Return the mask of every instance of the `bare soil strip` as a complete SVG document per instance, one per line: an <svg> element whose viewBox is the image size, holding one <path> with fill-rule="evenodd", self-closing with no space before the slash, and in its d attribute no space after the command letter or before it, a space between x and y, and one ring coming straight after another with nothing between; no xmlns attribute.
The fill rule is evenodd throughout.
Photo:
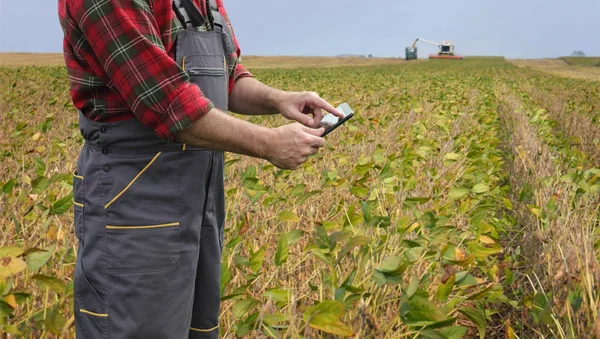
<svg viewBox="0 0 600 339"><path fill-rule="evenodd" d="M539 137L537 129L531 122L519 100L505 88L499 87L496 94L501 101L499 113L507 138L506 150L513 156L507 160L506 168L509 174L514 214L520 225L515 248L519 250L524 265L520 273L523 283L519 284L528 287L527 293L545 298L551 310L547 327L541 324L528 327L533 321L524 321L537 311L533 308L529 314L525 309L521 317L526 337L545 337L549 335L560 338L571 337L576 333L591 333L597 316L598 302L597 292L600 269L595 258L593 242L593 227L598 215L598 200L576 197L574 186L566 183L560 178L569 170L560 164L565 160ZM578 313L573 315L573 310L568 300L573 293L582 293L583 304ZM582 315L582 310L590 314Z"/></svg>

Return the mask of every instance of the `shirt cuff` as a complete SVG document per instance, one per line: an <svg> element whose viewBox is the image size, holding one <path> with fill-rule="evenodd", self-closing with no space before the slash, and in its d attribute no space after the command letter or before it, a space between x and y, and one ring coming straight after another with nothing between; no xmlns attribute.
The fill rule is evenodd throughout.
<svg viewBox="0 0 600 339"><path fill-rule="evenodd" d="M186 88L180 95L176 97L167 110L162 120L154 128L155 133L162 139L166 139L170 141L174 141L174 137L183 130L191 126L196 121L202 117L212 109L214 108L214 104L206 97L204 96L199 87L188 83Z"/></svg>
<svg viewBox="0 0 600 339"><path fill-rule="evenodd" d="M234 75L234 81L236 81L241 78L246 77L254 77L243 65L238 63L236 66L236 67Z"/></svg>

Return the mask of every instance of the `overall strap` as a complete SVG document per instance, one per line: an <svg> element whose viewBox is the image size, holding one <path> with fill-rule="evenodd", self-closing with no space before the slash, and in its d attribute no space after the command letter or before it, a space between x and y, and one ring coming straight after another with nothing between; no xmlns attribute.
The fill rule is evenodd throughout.
<svg viewBox="0 0 600 339"><path fill-rule="evenodd" d="M213 30L220 32L223 32L223 28L224 28L226 23L224 19L219 11L216 1L217 0L208 0L208 9L209 18L212 24Z"/></svg>
<svg viewBox="0 0 600 339"><path fill-rule="evenodd" d="M195 28L205 26L207 19L202 14L196 5L194 4L192 0L173 0L173 9L178 19L184 27L190 27ZM207 15L211 30L222 32L223 28L226 23L219 11L215 0L207 0ZM179 2L182 6L177 6Z"/></svg>
<svg viewBox="0 0 600 339"><path fill-rule="evenodd" d="M189 28L187 27L195 28L204 26L206 23L206 18L202 15L200 11L194 3L190 0L173 0L173 9L178 19L184 27Z"/></svg>

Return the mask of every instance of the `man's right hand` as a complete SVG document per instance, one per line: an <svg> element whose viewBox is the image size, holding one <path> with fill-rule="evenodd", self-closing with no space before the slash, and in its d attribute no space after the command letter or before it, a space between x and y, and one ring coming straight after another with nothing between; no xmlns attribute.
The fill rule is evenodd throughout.
<svg viewBox="0 0 600 339"><path fill-rule="evenodd" d="M324 128L314 129L302 125L298 123L294 123L276 128L272 130L274 137L265 159L281 169L298 169L303 163L307 161L309 156L317 154L320 148L325 146L325 140L320 135L324 133Z"/></svg>

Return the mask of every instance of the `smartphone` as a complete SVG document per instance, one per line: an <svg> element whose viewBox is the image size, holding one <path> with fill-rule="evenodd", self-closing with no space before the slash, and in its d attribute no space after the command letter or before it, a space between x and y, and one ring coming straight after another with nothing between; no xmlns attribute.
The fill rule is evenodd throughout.
<svg viewBox="0 0 600 339"><path fill-rule="evenodd" d="M339 118L331 113L327 114L321 121L321 127L325 127L325 132L320 137L324 137L343 124L351 118L354 114L354 112L346 102L337 107L338 111L342 112L345 116L343 118Z"/></svg>

